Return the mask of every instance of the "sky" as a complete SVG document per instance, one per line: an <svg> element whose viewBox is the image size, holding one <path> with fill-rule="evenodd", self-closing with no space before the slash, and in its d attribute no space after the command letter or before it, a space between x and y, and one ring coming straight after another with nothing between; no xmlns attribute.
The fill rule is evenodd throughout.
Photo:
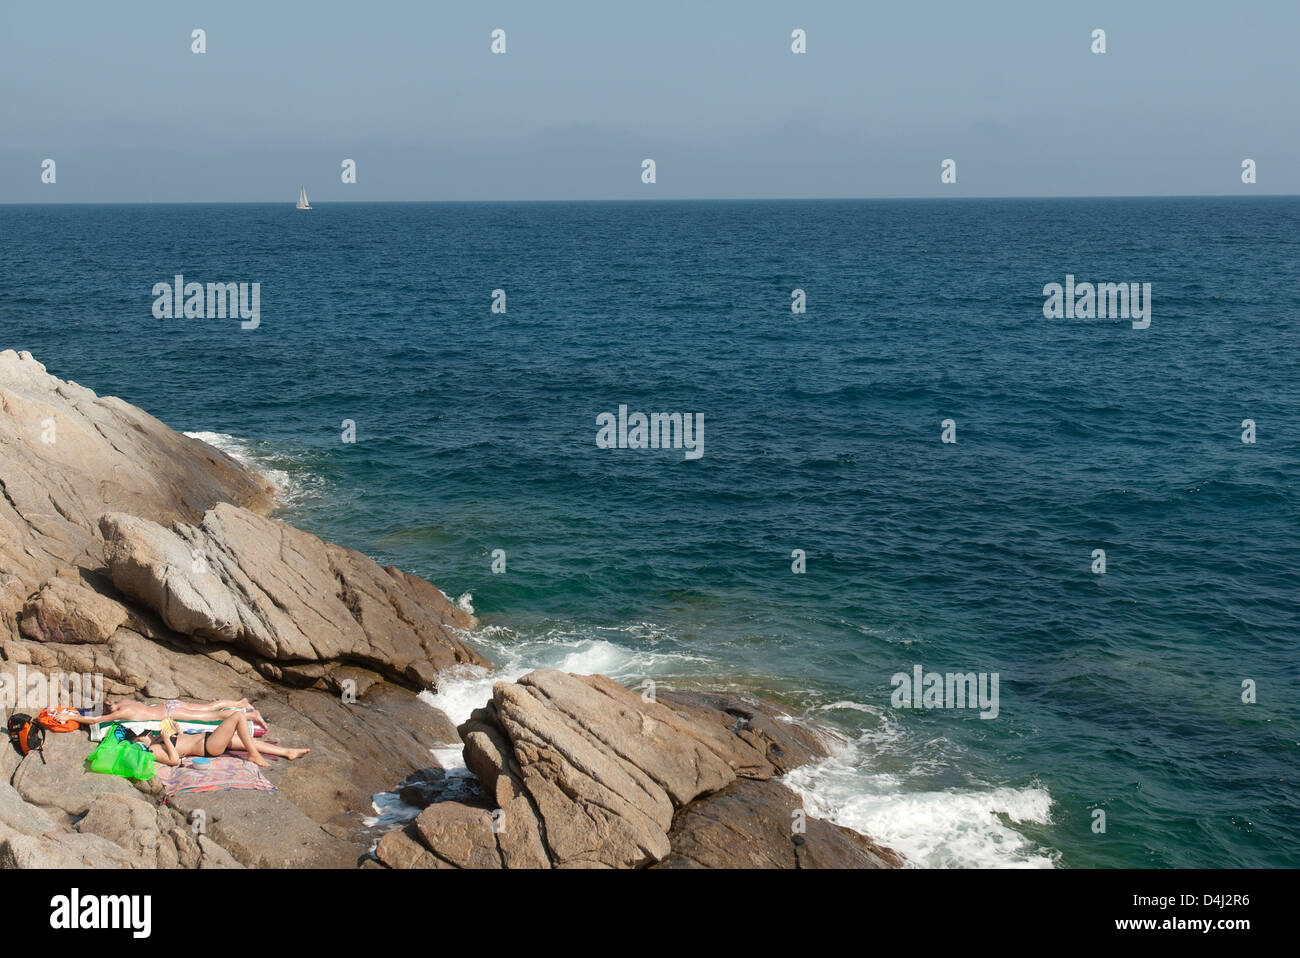
<svg viewBox="0 0 1300 958"><path fill-rule="evenodd" d="M1280 0L1239 4L1185 0L1067 3L1050 0L884 2L704 2L420 2L104 0L39 3L0 0L0 202L292 202L305 184L313 203L361 201L1300 194L1300 1ZM1245 158L1256 160L1257 184L1240 182ZM505 30L506 54L491 53L492 30ZM940 182L943 160L956 160L956 183ZM356 183L341 182L342 160L356 160ZM807 53L790 51L795 28L806 31ZM56 183L41 183L42 161L54 159ZM206 53L191 52L195 28L206 31ZM645 158L655 160L656 183L641 182ZM1106 30L1106 53L1090 51L1097 28Z"/></svg>

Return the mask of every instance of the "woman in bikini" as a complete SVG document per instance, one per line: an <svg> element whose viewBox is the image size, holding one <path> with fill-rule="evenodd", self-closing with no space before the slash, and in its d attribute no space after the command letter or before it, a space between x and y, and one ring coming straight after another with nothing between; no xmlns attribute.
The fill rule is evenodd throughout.
<svg viewBox="0 0 1300 958"><path fill-rule="evenodd" d="M159 705L127 700L104 701L105 714L97 716L68 716L71 720L83 724L97 724L103 722L139 722L160 720L167 718L184 721L219 721L224 719L234 710L241 710L251 721L265 729L267 724L258 711L252 708L247 698L236 700L217 700L204 704L188 704L176 699L170 699Z"/></svg>
<svg viewBox="0 0 1300 958"><path fill-rule="evenodd" d="M183 757L217 757L224 754L232 747L247 751L251 763L265 768L270 764L261 756L266 755L283 757L292 761L308 753L310 748L287 748L267 743L258 743L253 735L245 712L235 712L224 719L218 729L202 734L173 734L171 727L157 735L159 742L155 745L153 733L142 733L134 739L137 743L149 748L159 763L170 766L179 766Z"/></svg>

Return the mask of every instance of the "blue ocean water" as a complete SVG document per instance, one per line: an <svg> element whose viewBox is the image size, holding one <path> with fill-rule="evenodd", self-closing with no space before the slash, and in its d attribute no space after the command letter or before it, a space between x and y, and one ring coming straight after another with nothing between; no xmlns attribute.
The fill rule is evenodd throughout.
<svg viewBox="0 0 1300 958"><path fill-rule="evenodd" d="M811 808L901 849L917 865L1294 866L1300 863L1297 492L1300 200L1226 199L325 205L305 214L285 205L0 207L0 346L30 350L56 374L138 404L175 428L202 434L272 473L285 493L284 519L428 578L475 609L485 626L476 639L509 676L539 665L608 673L629 684L718 685L763 691L837 730L844 740L835 758L791 776ZM260 282L260 327L247 331L232 319L154 319L152 287L180 272L191 282ZM1044 319L1042 287L1076 281L1152 283L1151 327L1135 331L1127 320ZM893 708L891 676L914 669L999 674L999 717L983 721L976 710ZM597 415L628 409L703 414L704 452L596 448ZM485 700L492 676L467 674L436 697L454 713ZM941 443L941 420L955 420L957 443ZM793 289L806 290L807 313L791 313ZM1241 442L1243 419L1257 423L1258 443ZM357 443L340 442L343 419L355 420ZM506 290L506 313L491 312L492 290ZM506 550L506 573L490 572L494 549ZM791 572L794 549L806 550L806 574ZM1106 550L1106 574L1091 573L1096 548ZM1258 702L1242 703L1243 680L1257 684Z"/></svg>

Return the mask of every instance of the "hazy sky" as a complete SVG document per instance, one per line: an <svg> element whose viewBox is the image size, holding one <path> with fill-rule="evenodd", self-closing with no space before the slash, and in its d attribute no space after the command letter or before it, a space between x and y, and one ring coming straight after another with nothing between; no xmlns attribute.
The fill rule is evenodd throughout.
<svg viewBox="0 0 1300 958"><path fill-rule="evenodd" d="M1046 0L883 2L563 2L481 3L228 0L212 4L158 0L38 3L0 0L0 202L292 201L303 183L314 201L387 200L961 196L1300 193L1300 1L1063 3ZM1240 183L1241 161L1248 156L1258 163L1258 184ZM358 183L340 183L342 159L357 160ZM940 184L940 163L957 160L957 184ZM492 29L506 30L507 54L490 53ZM791 30L806 30L808 53L791 53ZM641 184L641 160L657 162L657 184ZM1106 54L1090 53L1092 29L1106 30ZM206 29L207 53L191 53L192 29ZM41 161L57 162L57 184L41 184Z"/></svg>

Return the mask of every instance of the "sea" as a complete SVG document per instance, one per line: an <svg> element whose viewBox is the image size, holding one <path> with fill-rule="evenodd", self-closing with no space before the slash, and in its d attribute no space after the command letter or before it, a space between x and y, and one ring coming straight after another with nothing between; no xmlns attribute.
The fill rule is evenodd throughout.
<svg viewBox="0 0 1300 958"><path fill-rule="evenodd" d="M869 834L922 867L1275 867L1300 865L1300 493L1300 199L1238 198L325 204L301 213L292 205L0 205L0 348L28 349L56 375L128 401L264 470L281 492L280 519L431 580L482 622L470 638L498 667L449 675L427 699L459 720L488 699L492 682L542 667L607 674L633 688L725 688L769 696L834 737L833 756L786 776L811 812ZM1150 284L1148 320L1044 315L1051 284ZM178 274L187 282L260 284L257 324L159 307ZM598 441L620 409L699 422L693 449ZM899 691L916 672L981 676L997 707Z"/></svg>

